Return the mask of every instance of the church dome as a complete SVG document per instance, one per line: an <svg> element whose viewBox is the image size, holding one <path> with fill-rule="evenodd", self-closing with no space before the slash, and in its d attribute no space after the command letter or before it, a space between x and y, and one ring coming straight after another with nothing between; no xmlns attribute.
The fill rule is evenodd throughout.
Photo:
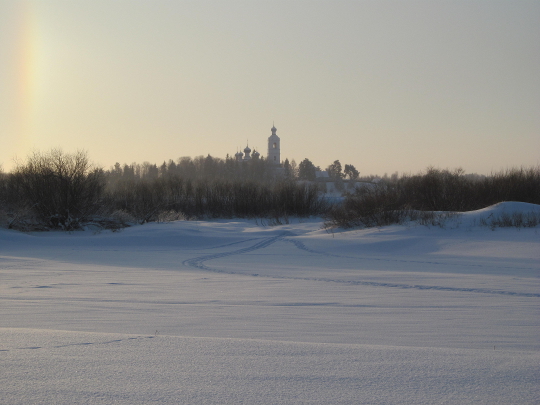
<svg viewBox="0 0 540 405"><path fill-rule="evenodd" d="M251 148L250 150L249 146L246 146L245 150L244 148L244 153L249 154L251 152Z"/></svg>

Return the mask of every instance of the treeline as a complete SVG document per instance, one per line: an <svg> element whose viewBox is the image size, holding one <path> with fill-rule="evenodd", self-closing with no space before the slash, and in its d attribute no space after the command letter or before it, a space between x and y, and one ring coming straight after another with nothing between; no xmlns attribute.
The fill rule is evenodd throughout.
<svg viewBox="0 0 540 405"><path fill-rule="evenodd" d="M79 229L90 224L113 229L136 223L176 219L233 218L272 218L280 220L287 217L323 216L330 227L381 226L413 219L436 220L436 211L459 212L478 209L503 201L517 201L540 204L540 167L512 169L486 176L470 176L460 169L452 171L429 168L426 172L414 175L383 177L347 193L342 204L332 206L321 195L321 191L326 189L324 182L296 180L314 180L315 166L306 158L298 165L287 162L279 169L262 159L241 162L230 158L222 159L210 157L184 158L157 166L148 163L127 165L117 164L108 171L92 165L85 152L68 154L56 149L46 153L36 152L10 173L0 173L0 225L22 230ZM343 168L337 159L327 169L329 180L336 184L348 178L354 184L361 179L357 170L350 164Z"/></svg>
<svg viewBox="0 0 540 405"><path fill-rule="evenodd" d="M328 213L329 207L320 197L317 186L311 183L298 183L280 175L276 177L275 170L262 159L245 162L215 159L210 157L192 160L188 158L181 159L180 163L159 168L157 173L152 165L126 165L106 171L92 166L85 151L67 155L58 149L45 153L36 152L12 172L0 176L0 219L10 228L25 230L38 230L57 229L74 230L92 224L107 228L119 228L129 224L180 218L228 218L232 217L265 218L303 217Z"/></svg>
<svg viewBox="0 0 540 405"><path fill-rule="evenodd" d="M272 165L262 158L255 158L246 162L239 161L229 156L224 159L209 156L199 156L194 158L188 157L182 157L174 161L172 159L159 165L147 162L141 163L123 164L117 163L108 170L104 172L108 182L113 183L119 180L124 179L131 180L136 179L153 180L166 177L179 177L186 180L245 180L270 181L275 178L275 172Z"/></svg>
<svg viewBox="0 0 540 405"><path fill-rule="evenodd" d="M504 201L515 201L540 204L540 166L530 168L514 168L483 177L466 175L461 168L453 171L428 168L425 173L395 177L380 182L376 185L369 185L360 188L346 197L344 203L333 208L327 218L327 225L344 228L381 226L402 223L409 220L435 221L441 216L433 213L440 211L451 212L460 212L480 209Z"/></svg>
<svg viewBox="0 0 540 405"><path fill-rule="evenodd" d="M316 180L316 172L323 170L319 166L315 166L307 157L299 165L293 160L285 159L281 168L277 171L275 165L266 161L263 157L252 158L248 161L239 161L232 157L228 156L224 159L208 156L188 157L182 157L175 161L171 159L159 165L146 162L142 163L124 164L117 163L105 173L109 182L114 182L121 179L147 179L152 180L165 177L180 177L187 180L254 180L259 182L272 181L277 177L293 180ZM349 164L342 166L339 160L335 161L324 169L327 173L329 178L337 179L366 180L359 177L360 173L353 165ZM376 177L371 175L370 179Z"/></svg>
<svg viewBox="0 0 540 405"><path fill-rule="evenodd" d="M264 217L278 218L294 216L304 217L324 214L329 207L319 197L317 185L283 180L264 183L248 180L192 180L174 176L147 180L143 179L123 181L117 183L104 194L103 205L113 212L121 211L129 214L141 223L157 220L166 213L172 218L176 212L186 218L229 218L236 217L249 218Z"/></svg>

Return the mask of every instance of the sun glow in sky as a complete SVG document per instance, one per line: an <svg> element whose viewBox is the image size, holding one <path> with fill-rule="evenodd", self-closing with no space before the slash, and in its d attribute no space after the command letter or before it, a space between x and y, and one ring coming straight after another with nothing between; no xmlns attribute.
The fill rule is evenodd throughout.
<svg viewBox="0 0 540 405"><path fill-rule="evenodd" d="M32 151L60 147L69 152L84 148L92 160L107 169L115 163L148 162L159 164L168 159L209 154L223 158L248 144L266 155L266 142L274 122L281 140L282 157L300 161L307 157L322 168L336 160L355 165L362 175L420 171L429 166L452 168L462 167L468 172L488 173L513 166L540 165L540 1L385 1L252 0L206 1L0 0L0 164L9 171L15 158L23 159Z"/></svg>

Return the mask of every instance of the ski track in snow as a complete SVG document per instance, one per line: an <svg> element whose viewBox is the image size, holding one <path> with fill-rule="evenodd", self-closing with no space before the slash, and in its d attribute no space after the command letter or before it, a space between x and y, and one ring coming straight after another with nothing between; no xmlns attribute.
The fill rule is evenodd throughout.
<svg viewBox="0 0 540 405"><path fill-rule="evenodd" d="M221 248L239 244L241 244L253 241L262 239L264 237L255 237L257 238L242 239L244 240L229 243L221 245L209 247L199 248L196 250L208 250Z"/></svg>
<svg viewBox="0 0 540 405"><path fill-rule="evenodd" d="M265 277L269 278L340 283L350 285L407 289L428 290L446 291L487 294L540 298L540 294L478 288L453 287L391 283L332 279L326 278L297 277L270 275L263 275L255 273L251 276ZM336 255L328 253L317 251L306 246L302 241L286 238L288 236L292 236L290 232L283 232L282 234L264 239L251 246L237 250L201 256L183 261L183 265L196 268L202 270L220 273L230 274L249 275L245 273L215 269L205 265L205 262L231 256L247 254L267 247L279 241L291 243L298 249L314 254L322 255L328 257L341 258L360 259L353 257ZM368 260L387 261L409 263L417 263L439 265L447 265L444 263L436 262L373 258ZM239 242L235 242L235 244L254 240L259 238L253 238ZM484 267L481 265L468 265L462 264L463 266L476 267Z"/></svg>
<svg viewBox="0 0 540 405"><path fill-rule="evenodd" d="M126 341L146 339L151 339L157 336L139 336L137 337L130 337L123 339L116 339L108 341L85 342L51 346L37 346L19 347L11 349L0 349L0 352L7 352L17 350L27 350L50 349L63 348L67 347L76 346L82 346L103 345L119 343Z"/></svg>
<svg viewBox="0 0 540 405"><path fill-rule="evenodd" d="M207 261L230 256L244 254L268 247L269 246L281 239L283 239L284 235L280 235L272 237L266 238L261 241L256 243L252 246L228 252L219 253L197 257L192 259L185 260L182 264L204 270L222 272L220 273L238 274L234 272L229 272L216 270L206 266L207 265L202 264Z"/></svg>

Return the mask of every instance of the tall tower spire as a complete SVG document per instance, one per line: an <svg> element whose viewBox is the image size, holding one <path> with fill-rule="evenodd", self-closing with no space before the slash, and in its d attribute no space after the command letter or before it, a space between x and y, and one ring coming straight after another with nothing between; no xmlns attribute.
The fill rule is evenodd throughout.
<svg viewBox="0 0 540 405"><path fill-rule="evenodd" d="M276 135L277 130L274 125L271 129L271 135L268 139L268 152L267 159L270 163L278 165L281 163L280 158L280 138Z"/></svg>

